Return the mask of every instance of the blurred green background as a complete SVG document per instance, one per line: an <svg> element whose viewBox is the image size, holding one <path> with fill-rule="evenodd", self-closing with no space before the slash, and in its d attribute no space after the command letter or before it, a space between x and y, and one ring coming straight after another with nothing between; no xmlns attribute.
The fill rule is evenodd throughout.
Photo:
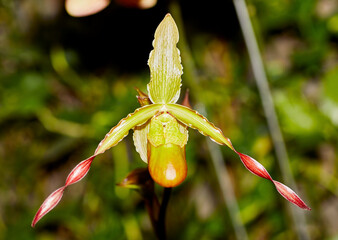
<svg viewBox="0 0 338 240"><path fill-rule="evenodd" d="M187 39L179 43L179 49L191 49L191 60L182 58L184 68L182 92L190 88L192 107L203 104L210 120L220 127L232 141L237 150L248 154L263 164L275 179L283 182L264 114L233 3L229 1L203 1L183 0L175 2L160 0L151 9L126 8L122 0L114 2L97 14L80 18L69 16L65 10L63 0L0 0L0 239L129 239L154 239L150 223L140 196L135 192L115 186L128 172L137 167L145 167L134 148L131 134L121 143L94 160L91 170L84 180L68 188L58 206L41 220L34 229L30 227L34 215L45 198L58 187L62 186L69 172L77 163L91 155L102 138L121 119L138 107L134 86L144 91L150 78L147 62L155 29L168 11L174 16L181 16L182 20L177 22L181 35ZM307 222L306 229L311 239L338 239L338 181L337 177L338 105L338 2L334 0L248 0L247 4L261 50L281 127L289 154L291 169L298 187L298 193L313 210L305 212ZM236 239L230 216L223 199L204 136L191 129L187 146L188 178L174 190L168 208L167 219L168 239ZM250 239L298 239L291 217L289 203L280 196L271 183L248 172L234 153L224 146L222 152L239 206L241 219ZM198 79L191 77L191 70Z"/></svg>

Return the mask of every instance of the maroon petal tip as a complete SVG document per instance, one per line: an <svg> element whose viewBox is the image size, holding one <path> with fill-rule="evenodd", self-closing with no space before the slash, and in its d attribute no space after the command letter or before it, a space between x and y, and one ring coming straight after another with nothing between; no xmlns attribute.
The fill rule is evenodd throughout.
<svg viewBox="0 0 338 240"><path fill-rule="evenodd" d="M32 222L31 226L34 227L39 220L56 206L62 198L65 187L65 186L62 187L56 190L46 198L46 199L40 207L35 216Z"/></svg>
<svg viewBox="0 0 338 240"><path fill-rule="evenodd" d="M67 178L64 186L58 189L48 196L41 206L40 207L35 216L32 222L31 226L34 227L39 220L50 211L58 204L61 199L63 195L63 193L66 187L79 181L83 178L85 177L89 170L92 162L96 155L94 155L89 158L81 162L76 166L74 168L70 173Z"/></svg>
<svg viewBox="0 0 338 240"><path fill-rule="evenodd" d="M273 182L277 190L285 199L303 209L310 210L311 210L311 208L307 206L303 200L291 189L285 185L277 181L273 180L267 171L262 164L261 164L250 156L237 152L233 147L233 150L237 153L240 158L242 162L249 171L258 176L269 180ZM229 141L231 144L230 140Z"/></svg>
<svg viewBox="0 0 338 240"><path fill-rule="evenodd" d="M303 209L310 210L311 210L311 208L307 206L303 200L290 188L283 184L277 181L273 180L274 185L275 185L278 192L286 199L290 202L294 204Z"/></svg>

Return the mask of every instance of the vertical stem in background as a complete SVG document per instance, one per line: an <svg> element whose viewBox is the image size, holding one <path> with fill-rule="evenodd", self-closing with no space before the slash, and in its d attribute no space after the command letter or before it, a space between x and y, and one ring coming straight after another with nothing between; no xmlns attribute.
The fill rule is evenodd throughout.
<svg viewBox="0 0 338 240"><path fill-rule="evenodd" d="M207 146L211 156L212 162L216 172L216 176L222 193L225 204L228 210L231 222L235 231L236 239L240 240L244 240L248 239L247 233L245 228L242 222L240 217L240 213L236 198L228 172L224 163L221 151L219 146L215 144L211 144L211 142L207 140ZM173 15L180 30L180 43L179 41L184 67L184 77L187 81L191 89L192 94L198 92L198 77L196 73L196 69L195 64L191 56L191 53L189 48L185 37L185 33L181 16L180 6L174 1L171 0L170 11ZM200 110L204 111L202 115L206 116L205 109L203 104L199 103Z"/></svg>
<svg viewBox="0 0 338 240"><path fill-rule="evenodd" d="M275 110L271 92L269 88L267 79L257 42L248 12L246 4L244 0L233 0L236 11L240 24L248 52L253 71L254 76L259 92L266 117L268 126L274 146L278 162L285 182L296 191L297 189L295 182L290 169L289 161L284 141ZM306 227L306 223L305 216L302 210L296 209L290 205L293 221L296 228L299 239L310 239Z"/></svg>

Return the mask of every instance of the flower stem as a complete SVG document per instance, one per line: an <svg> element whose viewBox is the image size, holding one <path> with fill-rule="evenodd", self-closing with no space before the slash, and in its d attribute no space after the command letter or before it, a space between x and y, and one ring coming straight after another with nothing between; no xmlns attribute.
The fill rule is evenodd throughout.
<svg viewBox="0 0 338 240"><path fill-rule="evenodd" d="M158 229L158 225L159 207L159 203L157 198L155 194L152 195L152 196L148 198L144 198L146 208L148 212L154 232L157 238L160 239L160 235Z"/></svg>
<svg viewBox="0 0 338 240"><path fill-rule="evenodd" d="M165 240L166 238L166 234L165 219L167 206L171 195L172 189L173 188L164 188L162 202L160 208L158 220L157 225L157 230L156 228L157 235L160 240Z"/></svg>

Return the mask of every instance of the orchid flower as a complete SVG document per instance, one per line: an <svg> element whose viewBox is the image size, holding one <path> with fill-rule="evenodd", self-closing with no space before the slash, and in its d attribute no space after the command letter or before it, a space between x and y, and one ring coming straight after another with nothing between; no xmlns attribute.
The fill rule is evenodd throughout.
<svg viewBox="0 0 338 240"><path fill-rule="evenodd" d="M253 174L271 181L282 196L289 201L301 208L311 210L292 189L277 181L273 180L265 168L257 161L251 157L236 151L229 139L224 136L221 130L196 111L190 108L176 103L180 94L182 69L180 53L176 46L179 38L178 29L171 15L167 14L156 30L153 45L154 49L151 51L148 63L152 77L147 87L148 95L138 90L139 94L138 99L141 106L113 127L99 144L93 155L79 163L69 174L64 185L47 197L37 212L32 223L33 228L41 218L55 207L61 199L66 187L79 181L87 174L94 158L117 144L128 134L129 130L134 129L133 139L136 149L143 161L148 164L148 168L150 175L155 182L164 187L174 187L180 184L187 176L187 165L185 155L185 148L188 138L188 127L196 129L202 134L209 137L218 144L227 146L237 154L244 165Z"/></svg>

